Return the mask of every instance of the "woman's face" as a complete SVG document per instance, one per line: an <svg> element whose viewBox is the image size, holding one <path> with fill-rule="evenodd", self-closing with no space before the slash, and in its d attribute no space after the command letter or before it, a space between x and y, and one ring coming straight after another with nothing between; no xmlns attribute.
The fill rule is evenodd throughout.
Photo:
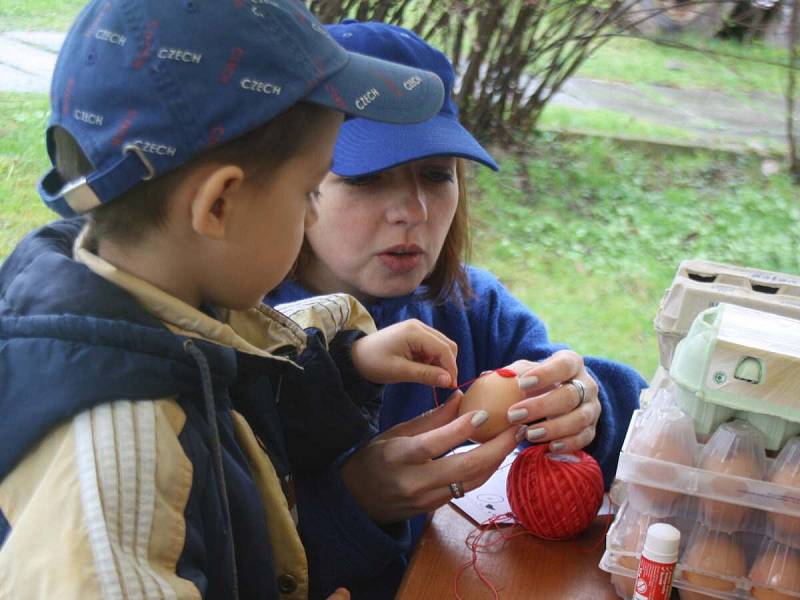
<svg viewBox="0 0 800 600"><path fill-rule="evenodd" d="M300 274L301 280L314 291L321 293L347 292L364 301L407 294L414 290L434 269L458 205L458 188L456 176L456 159L452 157L435 157L416 161L368 176L352 178L342 177L329 172L320 186L320 192L307 219L306 238L311 247L313 256Z"/></svg>

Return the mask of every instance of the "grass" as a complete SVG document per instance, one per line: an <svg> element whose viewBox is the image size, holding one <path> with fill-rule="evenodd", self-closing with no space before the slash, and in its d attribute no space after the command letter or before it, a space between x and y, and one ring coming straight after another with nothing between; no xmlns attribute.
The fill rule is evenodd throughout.
<svg viewBox="0 0 800 600"><path fill-rule="evenodd" d="M86 0L60 0L56 2L49 0L7 0L0 5L0 31L21 30L32 30L43 29L57 31L66 31L84 4Z"/></svg>
<svg viewBox="0 0 800 600"><path fill-rule="evenodd" d="M49 166L44 143L44 131L47 123L48 103L46 96L35 94L14 94L2 93L0 97L0 258L6 255L23 234L52 217L52 213L42 205L36 192L36 183Z"/></svg>
<svg viewBox="0 0 800 600"><path fill-rule="evenodd" d="M651 376L657 363L657 343L652 324L661 296L670 283L681 259L698 258L800 274L800 209L796 190L784 173L766 179L760 172L761 161L753 157L699 150L681 150L638 146L633 148L606 138L569 138L547 133L540 135L524 159L505 157L500 176L481 170L475 176L480 193L472 208L476 261L494 271L527 304L548 323L553 340L567 342L582 353L612 357L635 366L646 376Z"/></svg>
<svg viewBox="0 0 800 600"><path fill-rule="evenodd" d="M786 70L781 67L754 61L763 61L787 64L787 54L784 49L768 47L758 42L747 45L725 40L705 40L689 37L675 38L677 43L704 49L708 52L698 52L661 45L646 39L620 37L611 40L586 61L577 72L577 76L637 84L650 84L684 88L717 90L739 95L755 93L783 94L786 86Z"/></svg>
<svg viewBox="0 0 800 600"><path fill-rule="evenodd" d="M657 124L625 113L599 109L595 110L569 108L550 104L543 110L537 128L544 131L576 131L613 136L621 135L627 138L646 139L667 139L677 143L684 142L688 143L701 141L701 137L692 131L685 129Z"/></svg>

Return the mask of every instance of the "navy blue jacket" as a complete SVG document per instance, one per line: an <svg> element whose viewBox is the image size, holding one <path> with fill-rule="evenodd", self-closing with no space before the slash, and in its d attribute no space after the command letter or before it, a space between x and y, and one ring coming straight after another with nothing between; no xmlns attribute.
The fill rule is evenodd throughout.
<svg viewBox="0 0 800 600"><path fill-rule="evenodd" d="M85 486L86 470L102 479L105 459L125 463L124 449L150 435L155 449L169 442L164 423L172 423L178 438L173 453L186 455L189 475L180 536L163 544L177 544L173 580L152 575L150 583L143 580L136 560L116 568L138 573L139 586L172 584L180 599L184 579L208 599L230 600L237 586L240 599L289 598L303 574L276 573L273 558L277 550L269 539L271 515L259 482L265 468L256 466L252 447L266 455L285 492L277 501L294 508L308 563L308 589L311 598L324 598L338 586L348 587L356 598L391 598L402 573L410 540L406 523L389 532L376 526L357 506L339 477L338 462L345 451L371 434L367 423L380 389L358 378L349 360L349 346L361 333L345 330L328 345L318 332L307 330L308 342L299 355L290 345L272 357L249 354L216 343L173 333L130 295L72 258L72 246L83 224L81 220L55 222L27 236L0 268L0 597L14 585L9 574L25 563L26 544L40 544L36 551L58 563L76 560L81 552L57 537L59 513L68 522L72 507L51 505L36 495L51 489L83 498L76 518L88 519L92 510L117 510L106 497L93 504ZM142 466L159 458L144 454L134 481L118 481L119 506L127 493L156 516L162 499L142 493L148 481L165 473L148 473ZM62 476L40 470L41 456L55 435L74 435L78 450L66 445L58 451ZM117 444L116 457L103 452L103 440L90 437L107 417ZM41 515L23 513L19 498L28 497L27 507L45 506ZM87 464L80 448L95 447L96 464ZM93 550L104 547L98 534L87 526ZM95 564L101 589L106 590L102 568ZM81 493L75 491L72 479L80 479ZM156 421L159 414L171 414L171 419ZM78 464L79 478L67 465ZM176 489L182 472L175 467ZM175 399L157 404L146 399ZM168 534L153 528L152 537ZM258 441L244 448L242 439ZM121 509L120 523L130 516Z"/></svg>

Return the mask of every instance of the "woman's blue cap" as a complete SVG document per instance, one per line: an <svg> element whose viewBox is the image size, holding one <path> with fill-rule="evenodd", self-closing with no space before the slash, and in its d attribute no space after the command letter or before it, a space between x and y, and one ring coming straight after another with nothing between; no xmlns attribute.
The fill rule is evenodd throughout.
<svg viewBox="0 0 800 600"><path fill-rule="evenodd" d="M346 20L338 25L325 25L332 37L349 51L390 61L436 73L443 82L445 89L444 104L437 115L423 122L403 125L373 122L359 117L346 120L342 126L335 147L332 171L340 176L351 177L367 175L412 161L433 156L456 156L476 161L498 171L498 166L490 155L460 123L452 92L455 76L451 63L443 53L428 44L412 31L393 25L377 22L364 22ZM414 86L412 81L404 83L405 87Z"/></svg>
<svg viewBox="0 0 800 600"><path fill-rule="evenodd" d="M54 163L53 127L62 127L76 140L93 167L93 171L77 181L65 182L54 168L40 182L39 193L48 206L63 216L80 214L118 197L142 181L166 173L209 149L262 126L301 100L316 103L362 118L398 123L416 123L436 115L443 101L443 86L437 75L421 70L345 51L298 0L91 0L77 18L62 46L52 80L48 150Z"/></svg>

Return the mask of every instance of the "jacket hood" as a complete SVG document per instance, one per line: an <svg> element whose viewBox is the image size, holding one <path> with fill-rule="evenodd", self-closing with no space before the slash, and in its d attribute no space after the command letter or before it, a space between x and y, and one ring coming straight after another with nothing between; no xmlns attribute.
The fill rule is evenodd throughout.
<svg viewBox="0 0 800 600"><path fill-rule="evenodd" d="M120 399L159 399L198 389L200 382L196 361L183 349L184 338L177 336L141 307L129 293L102 278L72 258L73 244L85 222L81 218L53 223L28 235L0 267L0 441L0 479L6 476L28 449L57 424L97 405ZM201 340L193 339L208 360L215 385L225 386L236 378L236 351Z"/></svg>

